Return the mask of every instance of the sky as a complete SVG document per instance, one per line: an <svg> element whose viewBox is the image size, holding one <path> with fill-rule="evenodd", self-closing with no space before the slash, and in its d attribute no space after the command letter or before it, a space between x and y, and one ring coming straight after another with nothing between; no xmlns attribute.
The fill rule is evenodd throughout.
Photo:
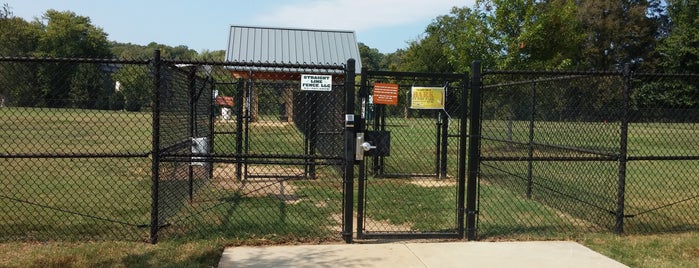
<svg viewBox="0 0 699 268"><path fill-rule="evenodd" d="M473 7L475 0L245 0L201 0L197 1L167 0L0 0L0 4L7 3L15 16L23 18L28 21L41 18L46 10L71 11L81 16L89 17L93 25L102 28L111 41L144 45L155 42L171 46L184 45L199 52L206 50L223 50L227 47L228 30L231 25L281 27L288 28L343 30L356 31L358 41L378 50L383 53L390 53L407 47L409 42L417 39L424 33L425 27L438 16L448 14L453 6Z"/></svg>

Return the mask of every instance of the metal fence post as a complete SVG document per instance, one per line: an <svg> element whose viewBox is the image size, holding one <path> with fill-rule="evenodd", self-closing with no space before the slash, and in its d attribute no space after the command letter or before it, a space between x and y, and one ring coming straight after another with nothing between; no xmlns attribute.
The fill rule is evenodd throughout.
<svg viewBox="0 0 699 268"><path fill-rule="evenodd" d="M244 99L245 82L246 81L242 78L237 81L235 99L239 100L238 101L235 110L236 108L236 178L239 182L243 180L242 168L243 162L242 163L243 145L243 105L246 103Z"/></svg>
<svg viewBox="0 0 699 268"><path fill-rule="evenodd" d="M215 130L214 126L215 116L215 104L213 92L216 90L216 80L210 76L209 79L211 79L211 87L209 93L208 99L209 105L209 116L208 135L209 143L208 153L212 155L209 158L210 162L208 162L208 178L213 179L214 165L213 157L215 153L213 149L214 149L214 134Z"/></svg>
<svg viewBox="0 0 699 268"><path fill-rule="evenodd" d="M620 132L619 165L618 181L617 202L616 214L615 233L620 234L624 232L623 226L624 224L625 195L626 177L627 158L628 136L629 112L629 102L631 86L631 75L630 64L624 64L623 75L623 89L622 96L623 100L622 107L622 114Z"/></svg>
<svg viewBox="0 0 699 268"><path fill-rule="evenodd" d="M344 183L344 187L343 191L344 197L343 201L344 205L343 212L343 231L342 235L345 242L352 243L353 217L354 176L355 146L355 118L354 114L355 108L355 60L353 59L348 59L345 74L345 131L344 135L345 143Z"/></svg>
<svg viewBox="0 0 699 268"><path fill-rule="evenodd" d="M152 109L152 153L151 196L151 212L150 235L150 243L155 244L158 238L157 235L159 228L159 206L158 202L159 198L159 177L160 139L160 104L160 68L161 62L159 49L154 51L153 68L153 72Z"/></svg>
<svg viewBox="0 0 699 268"><path fill-rule="evenodd" d="M189 71L188 78L189 104L189 123L188 135L193 144L195 138L198 136L198 132L196 124L196 115L197 117L196 108L196 67L192 67ZM194 172L192 164L193 159L190 155L188 166L188 191L189 201L192 202L193 200L193 182Z"/></svg>
<svg viewBox="0 0 699 268"><path fill-rule="evenodd" d="M467 122L469 113L468 110L468 92L469 86L468 84L469 80L468 73L464 73L462 83L460 105L459 110L460 114L459 133L459 145L458 168L457 208L457 217L458 231L459 235L463 237L464 233L465 209L465 201L466 167L467 144L468 140L467 133Z"/></svg>
<svg viewBox="0 0 699 268"><path fill-rule="evenodd" d="M467 225L467 240L476 240L476 215L478 212L476 208L477 197L478 177L480 161L480 135L481 128L480 124L481 102L481 61L473 61L472 66L471 93L469 127L468 169L466 201Z"/></svg>

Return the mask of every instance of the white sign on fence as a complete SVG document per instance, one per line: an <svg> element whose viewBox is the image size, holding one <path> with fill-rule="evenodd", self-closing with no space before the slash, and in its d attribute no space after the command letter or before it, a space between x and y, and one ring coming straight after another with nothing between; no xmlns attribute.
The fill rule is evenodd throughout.
<svg viewBox="0 0 699 268"><path fill-rule="evenodd" d="M306 91L332 91L332 75L317 75L301 74L301 90Z"/></svg>

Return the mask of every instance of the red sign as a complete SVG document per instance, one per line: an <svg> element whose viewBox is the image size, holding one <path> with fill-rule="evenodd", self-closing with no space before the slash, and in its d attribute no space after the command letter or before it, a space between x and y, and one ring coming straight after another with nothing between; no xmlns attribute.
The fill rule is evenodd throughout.
<svg viewBox="0 0 699 268"><path fill-rule="evenodd" d="M373 98L372 100L374 104L397 105L398 103L398 94L399 84L375 83L374 85Z"/></svg>

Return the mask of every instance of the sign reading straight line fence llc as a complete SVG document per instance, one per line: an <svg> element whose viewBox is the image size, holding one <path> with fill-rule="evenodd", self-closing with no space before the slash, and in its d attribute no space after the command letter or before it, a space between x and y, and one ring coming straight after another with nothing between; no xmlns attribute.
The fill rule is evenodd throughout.
<svg viewBox="0 0 699 268"><path fill-rule="evenodd" d="M398 96L399 84L375 83L374 86L373 97L372 102L375 104L381 104L397 106L398 102Z"/></svg>
<svg viewBox="0 0 699 268"><path fill-rule="evenodd" d="M332 75L321 75L301 74L301 91L332 91Z"/></svg>
<svg viewBox="0 0 699 268"><path fill-rule="evenodd" d="M411 87L411 109L444 109L445 101L445 87Z"/></svg>

